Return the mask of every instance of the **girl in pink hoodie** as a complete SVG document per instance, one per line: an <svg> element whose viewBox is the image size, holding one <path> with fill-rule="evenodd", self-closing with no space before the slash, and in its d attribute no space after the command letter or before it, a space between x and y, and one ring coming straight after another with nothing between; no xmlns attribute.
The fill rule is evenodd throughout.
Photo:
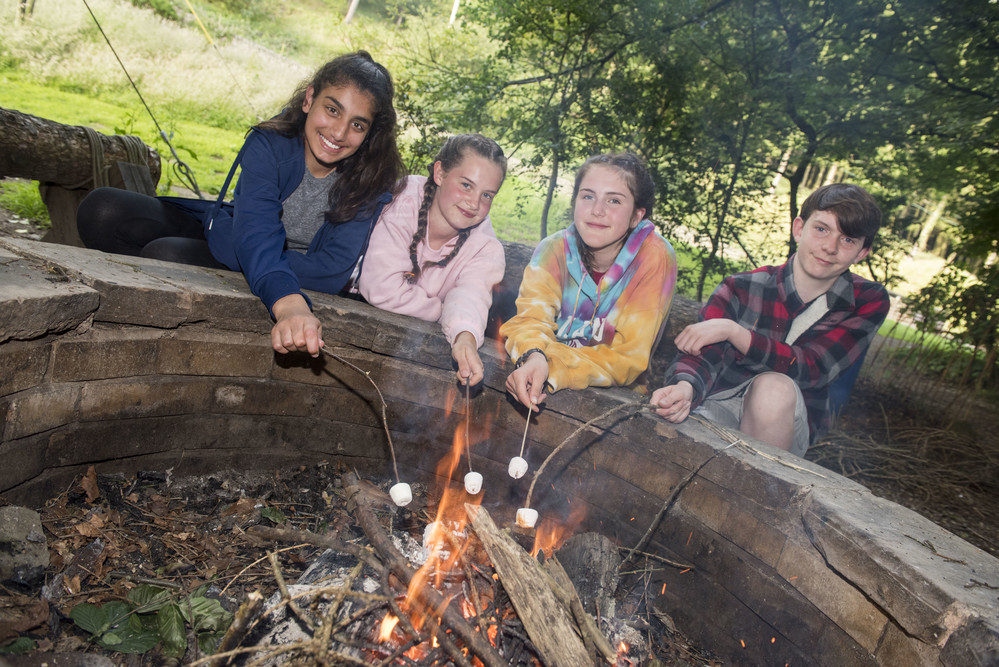
<svg viewBox="0 0 999 667"><path fill-rule="evenodd" d="M428 169L431 177L407 176L403 191L384 209L372 234L359 279L358 291L371 306L440 323L458 367L457 376L461 383L475 385L483 379L483 365L477 350L482 344L494 286L502 279L505 267L504 251L493 231L488 214L494 198L505 178L506 158L496 142L477 133L449 137Z"/></svg>

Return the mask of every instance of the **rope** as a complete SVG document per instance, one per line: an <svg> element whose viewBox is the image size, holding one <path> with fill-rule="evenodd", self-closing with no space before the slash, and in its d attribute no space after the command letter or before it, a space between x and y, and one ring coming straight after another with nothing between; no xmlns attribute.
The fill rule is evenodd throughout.
<svg viewBox="0 0 999 667"><path fill-rule="evenodd" d="M260 114L253 105L248 95L240 84L238 79L230 67L228 62L221 52L209 33L189 0L184 0L193 15L206 38L213 48L229 74L233 82L244 98L247 104L259 122L263 120Z"/></svg>
<svg viewBox="0 0 999 667"><path fill-rule="evenodd" d="M169 148L174 159L173 168L178 177L183 181L196 193L199 198L204 199L193 174L188 165L181 160L165 131L160 126L155 116L142 96L137 86L113 46L87 1L83 0L83 2L98 28L122 69L131 85L153 122L160 136Z"/></svg>
<svg viewBox="0 0 999 667"><path fill-rule="evenodd" d="M109 186L108 171L104 166L104 152L100 134L90 127L82 126L90 145L93 187L95 188Z"/></svg>

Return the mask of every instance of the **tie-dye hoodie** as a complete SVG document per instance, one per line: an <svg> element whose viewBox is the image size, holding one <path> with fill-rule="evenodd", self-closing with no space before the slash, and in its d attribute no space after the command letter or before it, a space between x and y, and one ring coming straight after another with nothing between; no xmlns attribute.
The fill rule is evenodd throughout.
<svg viewBox="0 0 999 667"><path fill-rule="evenodd" d="M551 235L539 244L525 270L517 301L517 313L500 328L509 356L515 360L529 350L541 349L549 360L549 384L552 390L631 384L647 369L652 350L668 314L677 278L676 258L672 246L655 231L653 223L643 219L632 232L612 265L597 285L585 268L578 251L578 236L574 226Z"/></svg>

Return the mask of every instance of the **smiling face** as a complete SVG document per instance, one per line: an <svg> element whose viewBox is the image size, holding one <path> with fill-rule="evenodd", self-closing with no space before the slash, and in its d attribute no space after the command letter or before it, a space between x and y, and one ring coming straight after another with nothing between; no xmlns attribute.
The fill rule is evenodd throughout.
<svg viewBox="0 0 999 667"><path fill-rule="evenodd" d="M434 164L433 177L438 186L428 213L428 242L435 249L456 236L461 231L479 224L485 219L504 178L504 173L501 167L490 160L466 149L463 159L451 170L445 171L440 160Z"/></svg>
<svg viewBox="0 0 999 667"><path fill-rule="evenodd" d="M646 212L643 208L635 208L635 200L627 181L620 170L613 167L598 164L590 167L580 182L574 205L573 216L576 229L583 242L592 250L595 268L599 270L606 270L614 261L627 235L643 218Z"/></svg>
<svg viewBox="0 0 999 667"><path fill-rule="evenodd" d="M372 96L351 85L325 87L317 94L312 87L308 88L302 109L307 114L304 133L306 165L310 172L319 179L325 177L336 167L336 163L354 154L365 140L374 118L374 101Z"/></svg>
<svg viewBox="0 0 999 667"><path fill-rule="evenodd" d="M793 236L799 247L795 256L795 280L797 288L805 295L814 296L828 289L839 276L849 269L851 265L862 260L868 255L870 248L864 248L864 238L846 236L841 232L836 215L831 211L816 210L805 220L799 217L793 221Z"/></svg>

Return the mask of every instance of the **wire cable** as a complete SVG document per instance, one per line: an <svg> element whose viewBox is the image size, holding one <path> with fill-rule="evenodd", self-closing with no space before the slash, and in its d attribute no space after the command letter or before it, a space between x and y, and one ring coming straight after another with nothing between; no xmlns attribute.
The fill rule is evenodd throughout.
<svg viewBox="0 0 999 667"><path fill-rule="evenodd" d="M239 80L230 67L228 62L207 30L193 6L190 0L185 0L187 5L202 31L215 51L236 87L244 98L248 106L259 122L263 120L260 114L254 106L248 95L239 82Z"/></svg>
<svg viewBox="0 0 999 667"><path fill-rule="evenodd" d="M199 198L204 199L193 173L187 164L181 160L165 131L160 126L155 116L147 104L123 62L114 48L96 16L92 10L87 0L82 0L87 9L130 83L153 122L161 137L170 150L175 161L173 168L178 177L183 181L196 193Z"/></svg>

